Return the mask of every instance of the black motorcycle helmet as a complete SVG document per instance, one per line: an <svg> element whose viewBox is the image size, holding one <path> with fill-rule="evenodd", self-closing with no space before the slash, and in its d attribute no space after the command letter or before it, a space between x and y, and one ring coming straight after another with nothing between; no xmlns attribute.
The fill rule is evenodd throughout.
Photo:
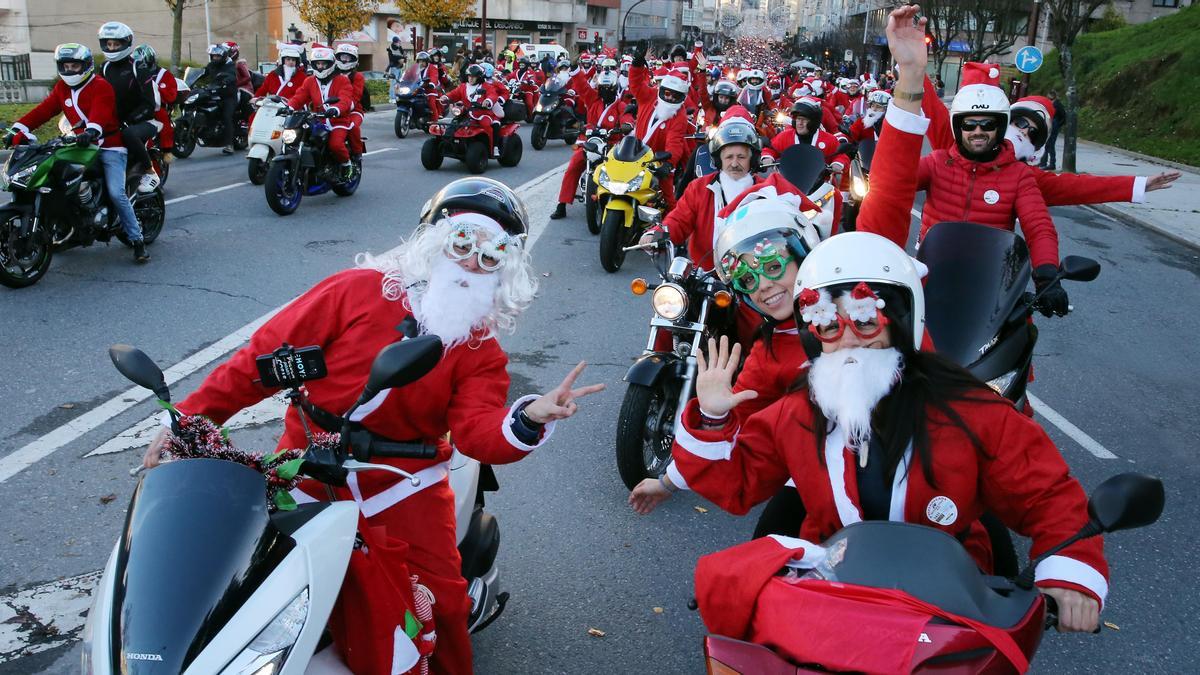
<svg viewBox="0 0 1200 675"><path fill-rule="evenodd" d="M673 61L677 59L688 60L688 50L681 44L675 44L671 49L669 55L669 60Z"/></svg>
<svg viewBox="0 0 1200 675"><path fill-rule="evenodd" d="M819 103L801 99L794 102L789 112L794 121L797 117L807 118L810 122L810 136L820 127L823 116Z"/></svg>
<svg viewBox="0 0 1200 675"><path fill-rule="evenodd" d="M753 125L736 121L731 121L718 127L717 133L709 140L709 149L712 164L719 170L721 169L720 153L725 146L736 144L742 144L748 146L751 152L750 172L757 171L762 147L762 141Z"/></svg>
<svg viewBox="0 0 1200 675"><path fill-rule="evenodd" d="M469 84L482 84L485 74L484 68L477 64L471 64L465 71L465 81ZM473 81L472 78L478 78Z"/></svg>
<svg viewBox="0 0 1200 675"><path fill-rule="evenodd" d="M529 58L524 56L519 58L517 62L519 67L523 69L530 67L531 63Z"/></svg>
<svg viewBox="0 0 1200 675"><path fill-rule="evenodd" d="M736 103L739 92L738 88L734 83L723 80L716 83L713 88L711 99L715 109L718 113L722 113Z"/></svg>
<svg viewBox="0 0 1200 675"><path fill-rule="evenodd" d="M514 236L526 235L528 231L528 217L524 205L510 188L496 180L478 177L470 177L453 181L442 188L428 201L422 211L421 224L430 224L442 218L464 212L480 213L496 220L507 233Z"/></svg>

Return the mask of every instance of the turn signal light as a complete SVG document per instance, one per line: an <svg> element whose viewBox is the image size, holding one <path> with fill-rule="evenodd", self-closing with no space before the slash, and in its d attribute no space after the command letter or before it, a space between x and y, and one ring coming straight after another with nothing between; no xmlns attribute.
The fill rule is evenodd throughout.
<svg viewBox="0 0 1200 675"><path fill-rule="evenodd" d="M722 290L715 293L714 296L714 302L718 308L728 308L733 302L733 295L727 291Z"/></svg>
<svg viewBox="0 0 1200 675"><path fill-rule="evenodd" d="M631 282L630 286L632 293L639 296L644 295L648 289L648 284L646 280L642 278L636 278Z"/></svg>

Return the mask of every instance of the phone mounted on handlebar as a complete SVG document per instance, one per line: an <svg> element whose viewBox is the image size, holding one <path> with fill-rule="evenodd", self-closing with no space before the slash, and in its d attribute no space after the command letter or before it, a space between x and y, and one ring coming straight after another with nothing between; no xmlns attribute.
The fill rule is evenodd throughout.
<svg viewBox="0 0 1200 675"><path fill-rule="evenodd" d="M264 387L291 389L299 386L304 382L324 378L328 373L322 349L315 345L297 349L285 342L275 352L258 356L255 360L261 383Z"/></svg>

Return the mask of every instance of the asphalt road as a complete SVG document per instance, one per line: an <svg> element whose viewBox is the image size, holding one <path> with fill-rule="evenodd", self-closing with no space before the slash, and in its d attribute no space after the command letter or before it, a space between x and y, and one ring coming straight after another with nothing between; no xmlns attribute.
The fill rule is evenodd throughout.
<svg viewBox="0 0 1200 675"><path fill-rule="evenodd" d="M605 274L578 205L566 220L546 222L559 181L555 175L522 190L540 235L533 249L543 288L515 334L502 340L512 359L513 397L550 388L581 358L591 364L582 380L607 382L609 390L586 400L579 416L559 426L553 441L519 464L497 468L502 490L488 501L503 530L500 565L512 601L503 617L475 638L475 663L480 673L704 672L699 646L704 630L697 614L687 609L696 558L747 538L754 518L729 517L693 495L680 495L646 518L630 512L613 460L614 427L624 390L620 377L645 344L649 305L627 291L630 278L654 273L647 258L631 254L620 274ZM390 116L377 114L368 121L368 150L396 147L367 157L364 184L351 199L324 196L305 200L296 216L281 218L268 211L259 188L240 186L172 204L151 265L137 268L120 245L72 251L57 258L45 280L29 290L0 293L0 335L10 357L0 363L0 461L129 389L110 364L104 348L115 341L138 344L165 366L196 354L350 263L355 252L387 250L411 230L424 199L463 169L452 161L437 173L423 171L416 156L422 134L400 142L390 133ZM1151 529L1120 533L1107 540L1113 585L1104 619L1121 628L1096 636L1047 635L1033 668L1036 672L1190 672L1198 652L1190 626L1200 595L1188 572L1196 568L1197 471L1192 415L1200 407L1198 323L1200 257L1172 242L1082 209L1056 209L1063 253L1093 256L1105 265L1098 281L1068 286L1076 312L1064 320L1038 320L1037 379L1031 390L1047 405L1117 457L1102 460L1056 426L1046 426L1086 488L1121 470L1161 475L1167 482L1167 511ZM84 457L154 411L147 402L132 406L0 484L5 516L0 524L0 597L100 568L116 538L134 481L126 474L140 454L134 450ZM75 672L79 663L70 621L5 642L28 617L6 615L0 605L0 673ZM175 165L167 190L172 199L244 181L244 161L203 149ZM517 169L490 167L488 175L516 187L567 161L568 151L554 141L540 154L528 148ZM271 447L277 424L238 430L243 447ZM174 385L178 397L191 390L217 361Z"/></svg>

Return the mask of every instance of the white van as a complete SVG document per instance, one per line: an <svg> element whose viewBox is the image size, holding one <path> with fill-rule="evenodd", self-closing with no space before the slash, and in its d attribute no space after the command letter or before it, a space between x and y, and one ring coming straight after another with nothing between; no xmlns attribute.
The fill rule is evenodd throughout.
<svg viewBox="0 0 1200 675"><path fill-rule="evenodd" d="M570 58L569 53L566 49L559 45L551 44L537 44L527 43L519 45L516 51L518 58L522 56L529 57L534 64L539 63L544 59L547 54L551 55L554 61L556 61L561 58Z"/></svg>

